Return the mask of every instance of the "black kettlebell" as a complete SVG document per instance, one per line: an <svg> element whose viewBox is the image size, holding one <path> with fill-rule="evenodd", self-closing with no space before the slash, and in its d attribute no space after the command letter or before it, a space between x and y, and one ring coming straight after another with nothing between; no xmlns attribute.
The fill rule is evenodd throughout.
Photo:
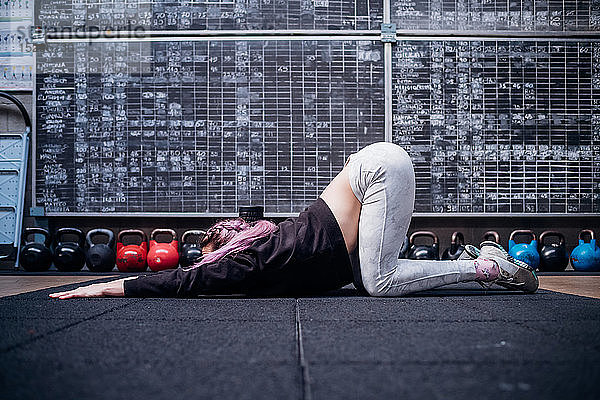
<svg viewBox="0 0 600 400"><path fill-rule="evenodd" d="M254 222L258 220L264 219L264 206L240 206L238 210L238 216L248 223Z"/></svg>
<svg viewBox="0 0 600 400"><path fill-rule="evenodd" d="M35 228L25 228L22 236L23 246L20 251L19 262L20 266L27 271L38 272L47 270L50 268L52 261L52 253L49 247L51 243L51 236L49 232L42 228L33 227ZM33 241L31 242L26 239L32 234L42 234L44 237L44 243L37 242Z"/></svg>
<svg viewBox="0 0 600 400"><path fill-rule="evenodd" d="M86 254L86 264L90 271L97 272L108 272L113 270L116 262L116 255L114 250L115 240L114 233L108 229L97 228L89 231L86 236L87 251ZM107 243L93 243L93 237L98 236L99 235L103 235L108 237Z"/></svg>
<svg viewBox="0 0 600 400"><path fill-rule="evenodd" d="M569 263L568 254L566 248L566 243L564 235L562 233L555 231L544 231L539 238L539 246L541 246L539 251L540 255L540 260L539 271L564 271ZM544 239L553 236L559 238L559 243L544 244Z"/></svg>
<svg viewBox="0 0 600 400"><path fill-rule="evenodd" d="M450 247L445 249L442 255L442 260L457 260L464 250L465 246L464 235L460 232L457 231L452 234Z"/></svg>
<svg viewBox="0 0 600 400"><path fill-rule="evenodd" d="M498 244L500 244L500 238L499 234L495 231L488 231L483 234L483 240L486 241L492 241Z"/></svg>
<svg viewBox="0 0 600 400"><path fill-rule="evenodd" d="M407 259L432 260L439 260L439 241L438 236L434 233L430 231L418 231L411 234L409 238L409 242L410 246L407 255ZM429 237L433 239L433 243L430 245L416 245L414 240L418 237Z"/></svg>
<svg viewBox="0 0 600 400"><path fill-rule="evenodd" d="M55 245L53 261L56 267L59 271L68 272L72 272L81 270L85 263L85 254L83 248L85 237L81 230L74 228L60 228L55 235ZM69 241L63 241L62 237L69 234L77 236L77 242Z"/></svg>
<svg viewBox="0 0 600 400"><path fill-rule="evenodd" d="M408 236L405 236L398 258L399 259L405 259L410 245Z"/></svg>
<svg viewBox="0 0 600 400"><path fill-rule="evenodd" d="M182 236L181 241L181 245L179 262L182 267L188 267L200 261L203 255L202 250L201 242L207 232L200 230L190 230L185 232ZM196 242L192 243L187 243L187 238L191 236L197 236Z"/></svg>

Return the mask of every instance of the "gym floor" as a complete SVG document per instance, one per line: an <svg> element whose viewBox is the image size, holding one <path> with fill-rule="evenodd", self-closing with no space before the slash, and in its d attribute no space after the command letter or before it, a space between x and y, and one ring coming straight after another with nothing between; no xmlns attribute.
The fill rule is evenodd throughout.
<svg viewBox="0 0 600 400"><path fill-rule="evenodd" d="M70 275L0 275L0 295L2 327L0 338L0 399L213 399L340 399L421 398L462 399L466 398L531 399L600 399L600 276L541 276L542 290L532 296L492 288L486 292L471 284L454 285L402 298L363 298L350 286L321 297L295 298L241 298L229 297L189 299L81 299L62 301L47 298L48 292L75 287L83 281L98 280L98 275L77 274Z"/></svg>

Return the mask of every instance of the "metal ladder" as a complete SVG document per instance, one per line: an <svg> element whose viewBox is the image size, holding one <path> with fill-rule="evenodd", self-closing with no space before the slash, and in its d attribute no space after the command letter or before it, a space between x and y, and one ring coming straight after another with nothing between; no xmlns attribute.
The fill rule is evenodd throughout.
<svg viewBox="0 0 600 400"><path fill-rule="evenodd" d="M0 98L6 98L16 105L21 113L25 123L25 131L21 133L17 132L0 132L0 245L2 249L0 259L11 259L15 256L15 269L19 264L19 253L21 242L21 234L27 174L27 164L29 152L30 135L32 127L29 114L19 99L5 92L0 92Z"/></svg>

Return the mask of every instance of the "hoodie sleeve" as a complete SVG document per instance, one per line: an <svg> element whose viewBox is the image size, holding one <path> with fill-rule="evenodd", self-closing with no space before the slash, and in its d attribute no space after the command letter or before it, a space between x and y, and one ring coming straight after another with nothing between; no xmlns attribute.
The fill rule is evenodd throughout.
<svg viewBox="0 0 600 400"><path fill-rule="evenodd" d="M233 257L225 257L214 263L206 264L198 267L186 268L179 268L141 276L124 282L125 297L192 297L202 294L237 293L245 293L253 286L257 279L258 269L257 263L250 254L239 253Z"/></svg>

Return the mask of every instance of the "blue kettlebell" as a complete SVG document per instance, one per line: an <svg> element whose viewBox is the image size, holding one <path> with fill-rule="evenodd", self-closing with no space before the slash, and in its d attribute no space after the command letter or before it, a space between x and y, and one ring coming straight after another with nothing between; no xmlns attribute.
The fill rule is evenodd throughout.
<svg viewBox="0 0 600 400"><path fill-rule="evenodd" d="M537 249L538 248L538 244L536 236L531 230L514 230L509 237L509 254L513 257L528 264L533 270L537 269L540 263L540 256ZM514 237L517 235L526 235L531 237L532 241L529 243L515 243Z"/></svg>
<svg viewBox="0 0 600 400"><path fill-rule="evenodd" d="M578 237L579 239L579 243L572 252L570 258L573 268L578 271L584 271L588 272L600 270L600 249L596 245L596 241L594 231L587 229L580 231ZM590 237L590 242L584 242L583 236L586 232Z"/></svg>

